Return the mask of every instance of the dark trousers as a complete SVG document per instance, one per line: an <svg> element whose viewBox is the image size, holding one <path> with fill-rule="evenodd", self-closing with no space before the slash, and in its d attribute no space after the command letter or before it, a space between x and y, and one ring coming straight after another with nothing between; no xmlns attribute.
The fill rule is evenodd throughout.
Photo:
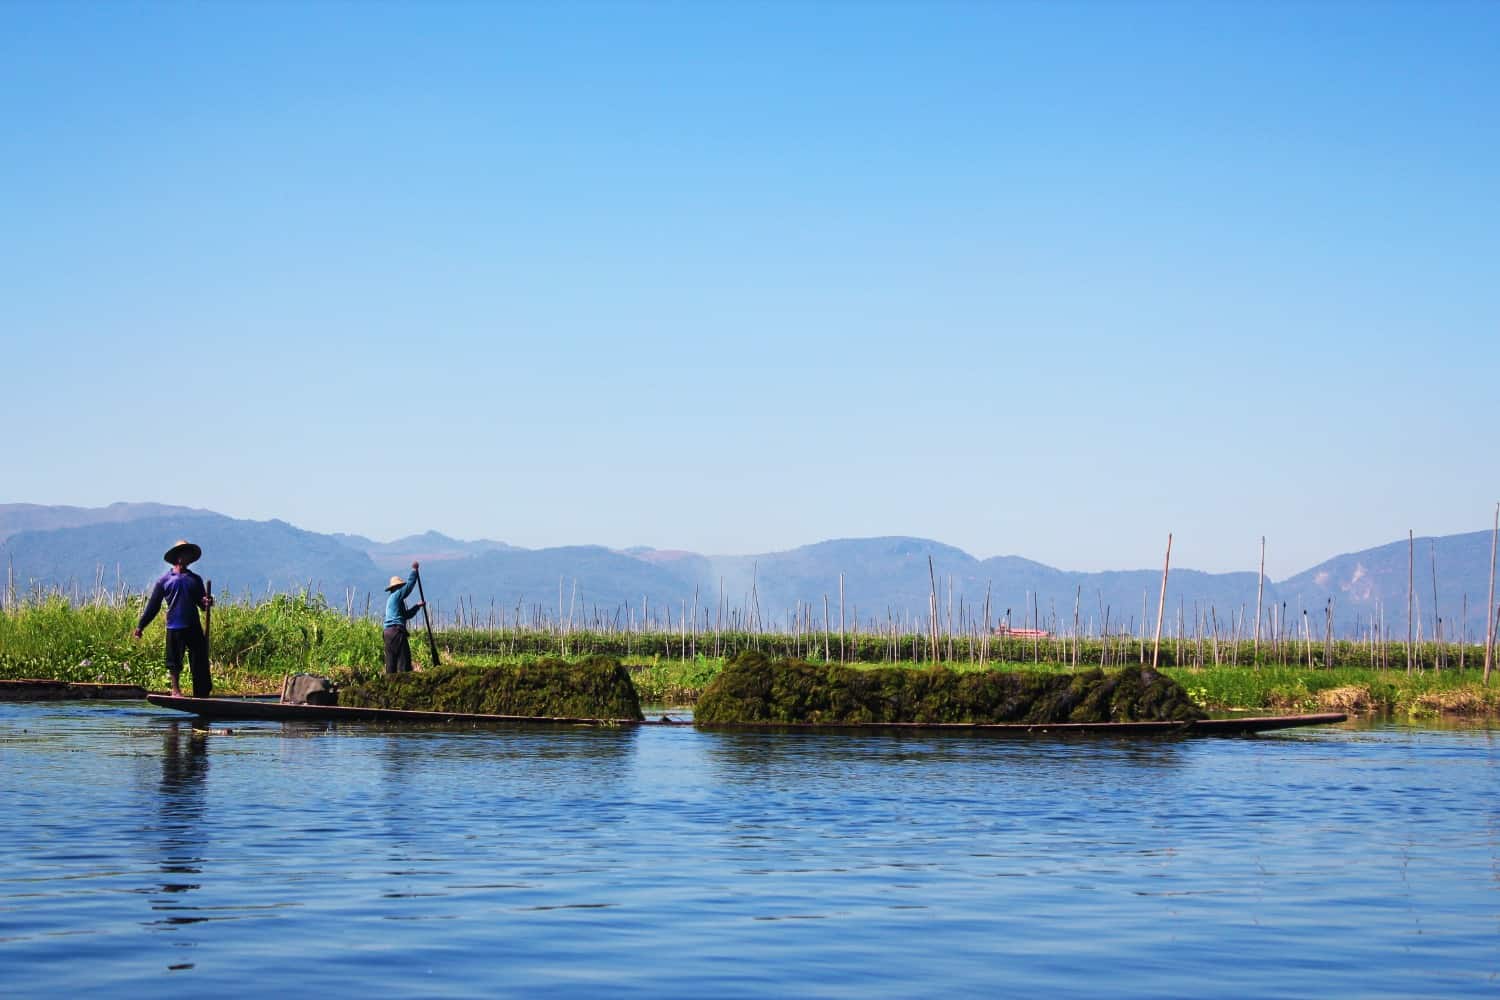
<svg viewBox="0 0 1500 1000"><path fill-rule="evenodd" d="M185 653L190 661L193 697L209 697L212 689L207 640L200 626L166 630L166 666L174 685L178 684Z"/></svg>
<svg viewBox="0 0 1500 1000"><path fill-rule="evenodd" d="M400 625L383 628L384 652L384 673L389 674L411 672L412 668L410 648L407 629Z"/></svg>

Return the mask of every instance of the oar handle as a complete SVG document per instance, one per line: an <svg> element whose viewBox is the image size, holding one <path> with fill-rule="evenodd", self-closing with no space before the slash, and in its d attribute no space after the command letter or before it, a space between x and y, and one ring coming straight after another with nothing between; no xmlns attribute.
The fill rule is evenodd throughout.
<svg viewBox="0 0 1500 1000"><path fill-rule="evenodd" d="M205 638L205 648L208 648L211 632L212 602L205 607L205 626L204 630ZM205 581L205 585L206 595L212 599L212 581L210 579Z"/></svg>
<svg viewBox="0 0 1500 1000"><path fill-rule="evenodd" d="M439 657L432 630L419 570L414 569L414 574L416 578L427 633L429 641L429 646L433 664L435 666L439 665Z"/></svg>

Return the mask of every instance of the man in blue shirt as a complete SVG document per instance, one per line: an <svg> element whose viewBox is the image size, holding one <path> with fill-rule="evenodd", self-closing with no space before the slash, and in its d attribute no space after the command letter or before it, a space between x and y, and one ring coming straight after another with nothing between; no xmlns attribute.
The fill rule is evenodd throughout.
<svg viewBox="0 0 1500 1000"><path fill-rule="evenodd" d="M419 563L414 561L411 572L404 582L400 576L392 576L386 589L389 595L387 602L383 624L384 660L384 673L389 674L410 672L412 667L408 633L406 622L425 605L420 601L410 608L405 607L405 599L417 585Z"/></svg>
<svg viewBox="0 0 1500 1000"><path fill-rule="evenodd" d="M199 621L198 607L212 607L213 599L207 592L202 578L187 567L202 557L200 546L180 539L162 557L173 567L156 581L133 633L135 638L141 638L144 629L156 616L164 601L167 605L166 626L166 661L172 696L181 697L180 674L185 652L190 658L194 697L209 697L212 689L207 641Z"/></svg>

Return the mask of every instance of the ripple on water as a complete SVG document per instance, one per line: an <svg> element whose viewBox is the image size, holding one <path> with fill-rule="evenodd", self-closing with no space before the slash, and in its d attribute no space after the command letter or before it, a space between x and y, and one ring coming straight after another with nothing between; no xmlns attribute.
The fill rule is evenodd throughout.
<svg viewBox="0 0 1500 1000"><path fill-rule="evenodd" d="M0 961L17 996L66 991L131 997L189 988L234 996L293 990L409 996L591 996L924 996L1038 992L1061 996L1099 995L1155 997L1213 989L1226 995L1343 996L1487 995L1500 968L1493 937L1500 911L1500 770L1492 735L1481 732L1334 728L1259 738L1161 742L848 734L742 734L663 730L417 730L252 723L209 731L140 707L59 703L0 707L0 787L9 863L0 873Z"/></svg>

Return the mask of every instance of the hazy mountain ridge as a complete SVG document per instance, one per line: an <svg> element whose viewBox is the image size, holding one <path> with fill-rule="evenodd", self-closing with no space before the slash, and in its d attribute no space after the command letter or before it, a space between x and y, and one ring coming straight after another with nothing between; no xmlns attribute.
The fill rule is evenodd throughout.
<svg viewBox="0 0 1500 1000"><path fill-rule="evenodd" d="M1357 608L1365 619L1382 617L1388 629L1398 628L1404 636L1407 618L1409 582L1413 620L1422 623L1423 638L1433 638L1437 618L1442 618L1444 638L1455 639L1455 632L1484 638L1486 618L1482 609L1488 597L1492 531L1479 531L1445 536L1427 536L1397 541L1362 551L1340 555L1293 576L1279 584L1279 591L1306 597L1320 616L1326 599L1334 599L1337 620L1344 621L1337 609Z"/></svg>
<svg viewBox="0 0 1500 1000"><path fill-rule="evenodd" d="M97 585L113 591L121 586L140 592L166 569L162 554L178 537L192 540L203 548L206 556L194 569L215 583L216 595L238 595L311 589L324 593L331 602L342 602L350 589L362 592L379 581L380 573L369 557L327 536L301 530L281 521L243 521L206 512L121 522L99 522L76 527L19 532L0 542L0 551L19 588L59 587L87 594Z"/></svg>
<svg viewBox="0 0 1500 1000"><path fill-rule="evenodd" d="M71 506L53 506L23 503L0 504L0 541L22 531L49 530L107 523L120 523L155 517L179 517L213 515L212 511L149 502L141 503L117 502L101 508L91 508Z"/></svg>
<svg viewBox="0 0 1500 1000"><path fill-rule="evenodd" d="M453 538L433 530L425 532L382 543L356 534L334 533L329 536L348 546L364 552L376 565L393 573L399 572L414 560L432 562L466 558L487 552L514 549L507 543L486 539L467 541Z"/></svg>
<svg viewBox="0 0 1500 1000"><path fill-rule="evenodd" d="M96 509L0 504L0 550L21 589L36 586L89 590L97 583L142 589L164 569L160 553L178 537L189 537L206 550L199 571L215 580L218 593L252 594L312 587L338 606L350 601L358 610L379 607L386 578L418 559L425 563L424 590L438 612L450 617L462 601L467 616L487 621L562 617L580 626L598 620L673 620L697 607L700 621L744 624L757 612L764 627L783 627L799 617L838 624L841 574L844 622L913 627L926 619L934 578L941 618L980 621L989 595L989 620L1071 629L1075 614L1081 626L1095 632L1107 618L1111 628L1148 633L1154 628L1160 569L1072 573L1011 554L982 560L938 541L902 536L827 540L780 552L726 557L640 547L621 551L589 544L530 550L490 540L463 541L433 531L381 543L358 535L306 532L280 521L245 521L201 510L152 504L118 504ZM1266 580L1262 603L1299 634L1303 610L1314 634L1321 634L1325 604L1332 598L1337 632L1354 635L1376 617L1393 634L1406 634L1408 543L1403 540L1332 558L1280 582ZM1490 531L1416 539L1414 611L1426 638L1434 633L1431 558L1437 559L1437 607L1449 638L1466 627L1469 638L1483 637ZM1170 574L1163 633L1218 627L1221 635L1252 632L1258 580L1256 572L1212 573L1175 567Z"/></svg>

